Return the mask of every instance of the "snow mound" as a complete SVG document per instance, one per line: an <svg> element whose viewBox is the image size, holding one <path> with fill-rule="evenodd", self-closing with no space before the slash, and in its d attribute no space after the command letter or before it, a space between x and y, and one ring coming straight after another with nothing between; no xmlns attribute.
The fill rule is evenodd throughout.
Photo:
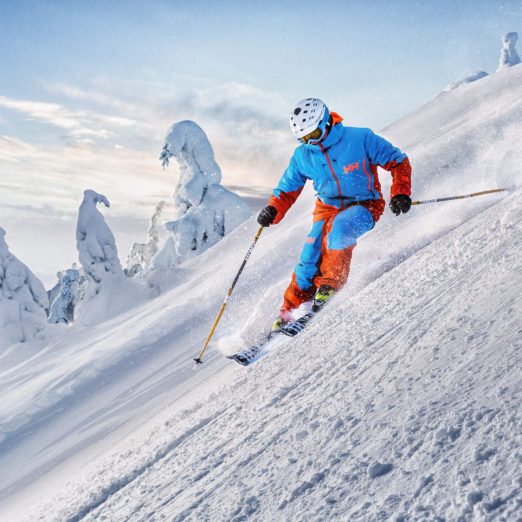
<svg viewBox="0 0 522 522"><path fill-rule="evenodd" d="M444 89L445 92L453 90L459 87L476 81L488 76L488 73L484 71L478 71L465 77L461 80L450 84Z"/></svg>
<svg viewBox="0 0 522 522"><path fill-rule="evenodd" d="M175 157L179 165L180 177L173 197L179 218L166 224L166 229L170 232L170 236L152 262L152 268L173 266L189 258L200 254L215 244L251 216L248 205L242 198L220 185L222 175L220 167L215 161L212 147L205 133L194 121L181 121L172 126L167 135L165 144L160 157L164 167L168 166L170 158Z"/></svg>
<svg viewBox="0 0 522 522"><path fill-rule="evenodd" d="M0 227L0 349L4 349L15 343L30 341L36 339L44 329L47 321L47 312L49 305L47 293L43 285L28 267L11 254L5 239L5 230Z"/></svg>

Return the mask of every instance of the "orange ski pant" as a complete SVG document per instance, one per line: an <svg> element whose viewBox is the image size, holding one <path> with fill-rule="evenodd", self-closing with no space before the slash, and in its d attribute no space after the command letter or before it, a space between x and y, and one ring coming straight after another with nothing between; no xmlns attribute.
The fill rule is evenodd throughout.
<svg viewBox="0 0 522 522"><path fill-rule="evenodd" d="M321 212L314 212L314 223L303 248L299 262L296 267L289 285L284 294L284 300L281 310L288 311L296 308L313 297L317 288L325 284L335 289L339 289L343 287L348 278L353 250L359 237L373 228L375 222L371 212L363 205L354 205L342 210L334 207L329 207L330 211L324 212L326 205L321 205Z"/></svg>

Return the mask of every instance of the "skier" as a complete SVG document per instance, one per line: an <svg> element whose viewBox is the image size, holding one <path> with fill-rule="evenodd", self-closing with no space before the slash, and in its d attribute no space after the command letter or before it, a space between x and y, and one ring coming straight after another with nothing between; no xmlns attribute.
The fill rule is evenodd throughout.
<svg viewBox="0 0 522 522"><path fill-rule="evenodd" d="M377 173L378 165L392 173L390 210L397 215L409 212L411 205L411 167L407 156L383 138L373 133L370 129L343 126L341 116L330 110L319 98L307 98L297 103L290 117L290 123L293 134L301 143L294 152L289 164L267 204L258 214L257 222L264 227L279 223L296 200L308 179L312 180L318 196L313 213L313 225L307 239L289 285L285 292L282 306L272 328L272 332L278 332L292 320L291 312L305 302L313 299L312 311L317 312L345 284L349 274L352 253L358 238L373 228L384 211L385 205Z"/></svg>

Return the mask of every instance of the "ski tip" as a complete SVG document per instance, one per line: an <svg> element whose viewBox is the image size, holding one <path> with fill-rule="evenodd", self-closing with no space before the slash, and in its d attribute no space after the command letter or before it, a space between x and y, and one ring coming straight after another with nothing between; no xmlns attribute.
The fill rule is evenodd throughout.
<svg viewBox="0 0 522 522"><path fill-rule="evenodd" d="M239 364L243 366L248 366L249 363L243 358L237 355L238 354L233 354L235 355L225 356L229 359L234 361Z"/></svg>

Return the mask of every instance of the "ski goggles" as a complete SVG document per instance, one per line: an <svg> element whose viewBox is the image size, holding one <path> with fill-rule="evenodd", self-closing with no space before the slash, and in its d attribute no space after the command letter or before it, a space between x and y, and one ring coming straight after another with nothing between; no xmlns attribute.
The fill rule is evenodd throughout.
<svg viewBox="0 0 522 522"><path fill-rule="evenodd" d="M310 142L314 143L318 142L321 138L323 134L323 129L322 129L318 127L315 130L304 136L298 140L305 144Z"/></svg>
<svg viewBox="0 0 522 522"><path fill-rule="evenodd" d="M308 134L299 139L300 142L305 144L316 145L326 138L329 132L331 125L330 115L327 110L323 118L316 129Z"/></svg>

